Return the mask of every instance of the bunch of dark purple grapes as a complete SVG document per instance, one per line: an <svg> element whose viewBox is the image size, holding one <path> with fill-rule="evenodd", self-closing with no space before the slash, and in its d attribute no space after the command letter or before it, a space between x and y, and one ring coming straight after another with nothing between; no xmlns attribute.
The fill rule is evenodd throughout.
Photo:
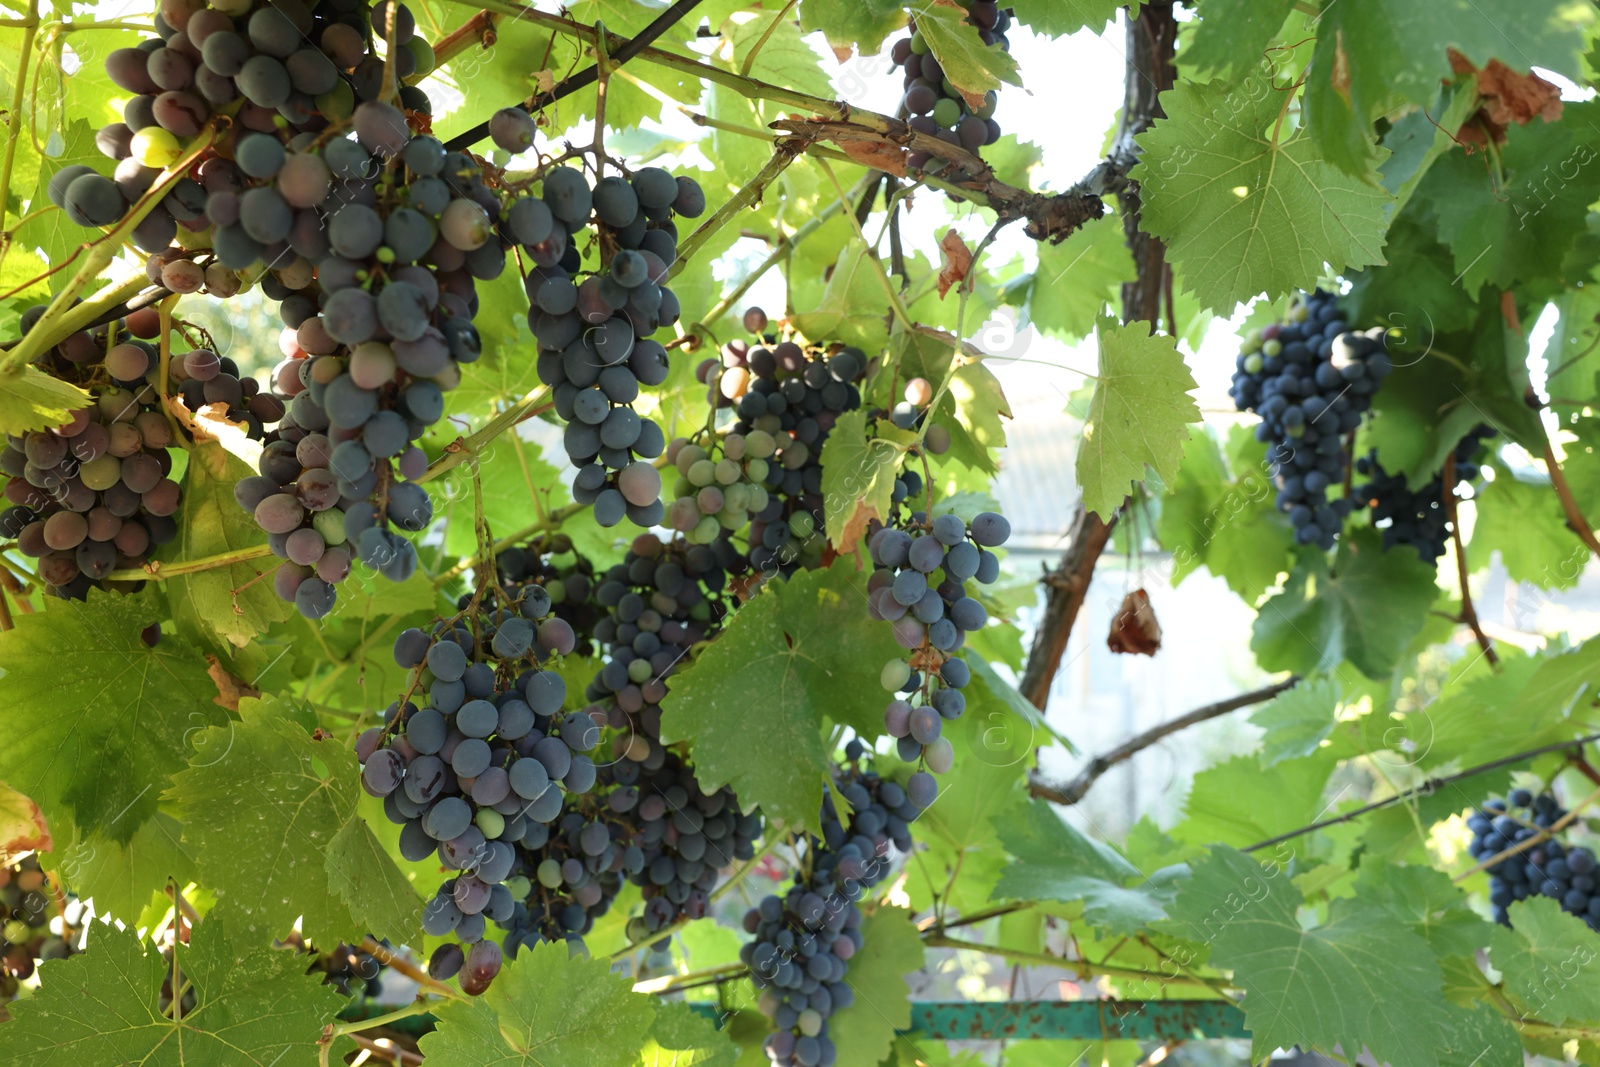
<svg viewBox="0 0 1600 1067"><path fill-rule="evenodd" d="M372 6L361 0L328 0L310 5L298 0L227 0L210 7L201 0L164 0L155 17L156 38L109 53L104 64L112 80L129 94L121 121L102 128L96 138L99 149L118 164L111 179L80 165L62 169L49 183L50 198L81 226L106 226L116 223L215 116L228 115L235 132L199 159L191 176L182 177L132 232L133 244L151 255L151 279L180 294L206 289L224 297L238 291L242 282L215 260L202 267L190 239L178 241L178 230L200 235L214 224L205 210L208 193L216 193L215 160L227 158L232 137L252 131L279 137L314 136L350 118L357 105L393 93L404 108L426 114L432 110L425 94L411 85L385 84L385 61L374 52L375 39L396 36L391 74L402 81L420 79L434 67L433 49L417 35L410 10L383 0Z"/></svg>
<svg viewBox="0 0 1600 1067"><path fill-rule="evenodd" d="M902 68L905 90L901 106L911 128L974 152L999 140L1002 131L994 118L998 94L992 90L986 92L983 105L975 110L949 79L913 19L910 37L897 40L890 51L893 64ZM989 0L971 0L962 4L968 9L967 19L984 43L1010 51L1006 33L1012 23L1012 12ZM913 168L936 174L946 170L948 163L919 150L910 152L907 162Z"/></svg>
<svg viewBox="0 0 1600 1067"><path fill-rule="evenodd" d="M762 1047L778 1067L831 1067L837 1052L828 1032L831 1014L852 1004L855 996L847 978L849 961L862 949L860 898L890 874L894 850L908 854L913 846L910 825L923 811L900 785L852 765L835 772L835 781L850 810L846 815L837 811L831 793L823 796L821 841L807 837L810 876L798 875L785 896L768 895L744 916L744 928L756 937L739 951L760 994L758 1006L775 1028ZM852 741L847 754L853 763L864 754L860 741Z"/></svg>
<svg viewBox="0 0 1600 1067"><path fill-rule="evenodd" d="M662 455L667 443L660 426L632 408L642 386L660 385L668 375L667 349L650 335L677 322L680 304L665 282L677 258L678 232L674 217L696 218L707 206L699 183L655 167L641 168L630 177L602 176L592 187L582 171L561 165L543 173L541 206L554 221L546 236L529 249L534 267L526 277L530 326L538 342L538 376L552 390L555 412L566 424L563 444L576 471L572 489L575 501L592 505L596 521L609 528L626 518L645 529L659 524L664 517L660 476L650 461ZM576 240L591 225L598 243L598 269L586 270ZM532 123L521 111L508 111Z"/></svg>
<svg viewBox="0 0 1600 1067"><path fill-rule="evenodd" d="M11 1000L17 995L21 982L31 977L41 962L64 958L75 951L72 944L51 927L57 911L49 882L36 857L30 855L14 863L0 867L0 1002ZM65 902L63 922L75 925L84 920L82 904L73 899Z"/></svg>
<svg viewBox="0 0 1600 1067"><path fill-rule="evenodd" d="M702 642L715 635L727 613L728 577L742 570L744 559L725 537L708 544L664 543L649 533L636 538L624 560L604 575L595 598L611 612L596 628L596 636L607 646L608 660L587 693L613 730L610 761L602 770L609 805L632 830L631 842L642 848L643 865L626 875L642 888L647 906L629 932L638 941L679 919L703 916L719 871L751 856L762 825L757 813L741 813L736 796L726 787L709 794L702 790L684 758L660 742L660 703L667 693L670 674Z"/></svg>
<svg viewBox="0 0 1600 1067"><path fill-rule="evenodd" d="M1350 460L1344 438L1358 427L1377 389L1392 368L1383 328L1352 332L1331 294L1318 290L1293 300L1286 320L1252 332L1242 345L1230 393L1240 411L1255 411L1263 420L1256 430L1257 439L1267 444L1267 456L1277 488L1277 506L1289 515L1297 543L1331 549L1353 502L1344 496L1329 499L1329 491L1341 485Z"/></svg>
<svg viewBox="0 0 1600 1067"><path fill-rule="evenodd" d="M1003 545L1010 535L1010 523L996 512L979 513L970 524L949 512L928 520L925 511L912 511L905 529L887 526L874 531L868 543L875 569L868 582L869 610L873 617L891 622L897 642L909 652L909 659L890 660L880 673L883 687L896 695L883 713L886 731L896 739L901 759L924 766L909 777L906 788L918 807L929 807L938 792L933 775L947 773L954 763L954 747L942 734L942 721L957 719L966 711L962 689L970 679L970 668L955 654L963 647L967 635L988 623L988 610L965 590L968 579L989 585L999 577L999 558L990 550Z"/></svg>
<svg viewBox="0 0 1600 1067"><path fill-rule="evenodd" d="M503 187L491 187L475 159L446 149L432 136L410 134L403 113L383 103L365 103L353 113L354 138L339 137L297 149L265 134L252 134L235 146L240 191L219 190L207 200L224 263L290 260L276 276L305 288L286 294L280 306L287 359L274 371L278 391L291 398L287 415L262 456L260 477L240 484L238 498L269 534L288 538L277 588L311 618L327 613L335 602L333 586L347 568L315 569L330 547L349 543L351 555L393 580L405 580L416 566L415 546L398 532L419 532L433 520L432 501L419 483L428 461L415 442L444 413L444 393L459 384L462 364L477 360L481 343L471 319L477 308L476 280L495 279L505 268L508 250L518 243L531 251L551 238L555 224L544 202Z"/></svg>
<svg viewBox="0 0 1600 1067"><path fill-rule="evenodd" d="M705 360L696 373L708 386L710 401L720 407L732 407L737 418L728 431L729 438L742 437L746 452L765 461L765 505L751 511L748 558L751 567L764 574L783 574L820 565L827 540L817 532L824 522L821 451L839 415L861 407L860 385L868 369L868 357L858 348L836 345L809 350L790 340L768 344L760 336L768 320L758 307L746 311L745 324L757 337L754 344L735 339L723 347L720 360Z"/></svg>
<svg viewBox="0 0 1600 1067"><path fill-rule="evenodd" d="M1479 425L1462 438L1454 448L1454 482L1446 489L1443 470L1418 490L1411 490L1404 474L1391 474L1381 466L1376 449L1356 461L1356 472L1371 480L1355 488L1354 499L1370 509L1373 522L1382 532L1385 551L1398 545L1412 545L1424 561L1435 562L1443 552L1452 532L1445 503L1445 493L1458 494L1459 487L1478 481L1487 441L1497 435L1497 430L1486 425Z"/></svg>
<svg viewBox="0 0 1600 1067"><path fill-rule="evenodd" d="M459 975L464 992L481 994L501 968L501 947L485 937L487 921L509 922L517 900L508 880L520 872L520 849L544 845L549 823L561 816L564 795L586 793L596 782L596 766L586 754L597 745L601 729L587 713L562 714L567 687L558 673L539 667L552 656L571 653L575 639L570 626L552 615L549 594L537 583L501 587L477 602L467 596L466 607L477 611L435 624L431 633L409 628L395 640L395 662L413 672L407 696L389 707L383 726L366 730L357 740L364 789L383 798L387 817L401 826L400 853L418 862L436 853L445 869L460 872L444 881L423 912L423 928L431 937L453 934L459 942L440 946L429 966L440 977ZM408 698L419 691L427 695L421 708Z"/></svg>
<svg viewBox="0 0 1600 1067"><path fill-rule="evenodd" d="M175 429L158 396L159 351L153 343L131 336L123 319L69 336L40 358L38 368L53 377L87 389L94 401L56 428L7 437L0 455L0 472L6 476L4 495L9 506L0 512L0 537L15 538L22 554L38 560L38 576L51 594L81 600L113 571L138 567L159 547L177 536L175 515L183 499L180 486L172 477ZM239 397L265 419L275 413L269 398L243 397ZM42 305L23 313L22 328L28 331L44 312Z"/></svg>
<svg viewBox="0 0 1600 1067"><path fill-rule="evenodd" d="M1510 926L1509 907L1513 902L1541 895L1558 901L1563 910L1586 922L1591 929L1600 931L1600 878L1594 852L1588 847L1566 845L1550 838L1489 866L1490 899L1495 921ZM1529 789L1512 789L1506 799L1492 798L1467 817L1467 825L1473 834L1469 854L1479 863L1539 835L1568 814L1549 792L1535 797Z"/></svg>

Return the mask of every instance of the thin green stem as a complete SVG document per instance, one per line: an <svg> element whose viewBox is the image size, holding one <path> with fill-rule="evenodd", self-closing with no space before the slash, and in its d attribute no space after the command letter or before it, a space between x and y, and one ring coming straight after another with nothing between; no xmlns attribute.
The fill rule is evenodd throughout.
<svg viewBox="0 0 1600 1067"><path fill-rule="evenodd" d="M408 1006L383 1014L364 1019L331 1024L329 1029L324 1031L324 1041L330 1041L337 1037L385 1026L397 1021L429 1013L434 1006L428 1002L419 1000Z"/></svg>
<svg viewBox="0 0 1600 1067"><path fill-rule="evenodd" d="M676 259L669 274L669 279L681 272L699 249L725 225L740 213L760 202L767 187L805 151L809 142L801 138L785 138L776 144L773 155L761 171L680 244Z"/></svg>
<svg viewBox="0 0 1600 1067"><path fill-rule="evenodd" d="M7 217L7 205L4 198L9 191L17 147L20 140L20 125L23 121L23 102L29 64L37 31L38 15L38 0L29 0L29 15L21 44L16 79L10 106L9 119L13 127L7 140L3 162L0 166L0 230L4 230ZM0 258L5 252L0 248Z"/></svg>
<svg viewBox="0 0 1600 1067"><path fill-rule="evenodd" d="M270 546L263 544L197 559L165 563L152 560L139 567L113 571L105 577L109 581L142 581L149 580L162 581L186 575L220 568L243 562L270 557L272 553Z"/></svg>
<svg viewBox="0 0 1600 1067"><path fill-rule="evenodd" d="M432 464L416 482L423 483L433 480L464 462L502 433L523 421L548 409L550 392L547 387L542 386L525 395L522 399L489 421L483 428L446 446L444 454Z"/></svg>
<svg viewBox="0 0 1600 1067"><path fill-rule="evenodd" d="M569 518L586 509L590 505L571 503L548 513L547 516L528 526L491 543L488 556L483 555L482 551L461 560L453 567L437 576L433 582L435 588L439 588L506 548L519 543L538 533L558 529Z"/></svg>
<svg viewBox="0 0 1600 1067"><path fill-rule="evenodd" d="M864 254L870 263L889 301L890 306L895 316L907 330L912 329L912 323L899 294L877 254L877 250L867 239L853 208L846 212L850 224L862 245ZM833 169L827 161L819 158L814 161L823 170L836 192L839 199L847 208L851 205L848 196Z"/></svg>
<svg viewBox="0 0 1600 1067"><path fill-rule="evenodd" d="M749 77L755 60L760 52L768 42L778 26L795 6L798 0L788 0L783 9L777 13L747 54L740 65L740 74L745 77Z"/></svg>
<svg viewBox="0 0 1600 1067"><path fill-rule="evenodd" d="M149 283L141 276L122 284L115 293L127 293L109 301L104 294L95 301L73 306L73 302L89 283L102 277L120 249L123 241L161 201L168 191L185 176L193 162L210 148L216 134L215 126L209 124L186 152L158 177L155 183L106 234L94 242L73 278L53 300L37 324L0 361L0 373L15 374L65 337L93 321L98 314L146 287ZM99 310L86 310L103 303Z"/></svg>

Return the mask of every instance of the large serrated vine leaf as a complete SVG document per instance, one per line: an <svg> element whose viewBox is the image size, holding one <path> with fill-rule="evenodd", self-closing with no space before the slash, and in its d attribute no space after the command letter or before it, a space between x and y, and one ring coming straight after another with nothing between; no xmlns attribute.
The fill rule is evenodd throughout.
<svg viewBox="0 0 1600 1067"><path fill-rule="evenodd" d="M1173 838L1193 844L1220 842L1241 847L1311 822L1324 807L1322 792L1336 760L1329 753L1262 766L1254 754L1235 756L1197 773L1184 803L1186 818L1171 829Z"/></svg>
<svg viewBox="0 0 1600 1067"><path fill-rule="evenodd" d="M609 961L570 956L566 943L543 943L522 951L482 996L469 1000L450 1000L435 1010L439 1027L420 1040L423 1055L440 1063L537 1067L626 1067L636 1064L655 1015L655 1004L648 995L632 993L632 980L626 976L612 973Z"/></svg>
<svg viewBox="0 0 1600 1067"><path fill-rule="evenodd" d="M866 576L847 557L826 570L802 572L785 581L770 583L732 617L719 637L686 668L674 674L662 706L662 742L688 741L698 780L708 790L731 784L745 809L758 806L771 818L820 834L820 807L830 760L821 735L827 720L871 734L879 733L886 694L878 680L883 663L903 655L888 626L867 614Z"/></svg>
<svg viewBox="0 0 1600 1067"><path fill-rule="evenodd" d="M1016 60L998 45L985 45L976 27L967 21L967 9L952 0L918 0L914 14L918 31L939 63L949 81L966 99L973 108L980 107L986 92L1000 89L1003 83L1021 86Z"/></svg>
<svg viewBox="0 0 1600 1067"><path fill-rule="evenodd" d="M262 931L285 930L303 915L302 928L312 937L346 937L363 932L402 939L413 936L422 909L415 891L378 844L358 815L359 771L354 754L341 743L316 741L279 701L244 701L240 721L209 731L191 766L174 777L169 796L182 807L186 832L196 840L203 881Z"/></svg>
<svg viewBox="0 0 1600 1067"><path fill-rule="evenodd" d="M93 827L117 843L126 843L155 811L161 785L185 763L190 735L227 720L226 712L211 701L217 694L198 649L180 637L166 633L152 649L141 640L141 631L167 614L165 604L154 592L131 596L91 592L86 602L45 598L43 612L16 616L16 629L0 634L0 669L4 670L9 726L7 743L0 747L0 777L38 801L48 817L54 805L66 807L77 825Z"/></svg>
<svg viewBox="0 0 1600 1067"><path fill-rule="evenodd" d="M1126 883L1140 872L1111 847L1086 837L1059 816L1046 802L1035 800L1025 806L1020 816L997 825L1001 842L1015 860L1005 868L992 894L995 899L1084 901L1084 918L1094 924L1108 926L1120 932L1130 932L1163 916L1163 894L1144 886L1127 887Z"/></svg>
<svg viewBox="0 0 1600 1067"><path fill-rule="evenodd" d="M1260 757L1263 766L1270 766L1283 760L1310 756L1334 730L1340 695L1338 684L1326 678L1299 682L1293 689L1279 694L1252 714L1251 722L1265 730Z"/></svg>
<svg viewBox="0 0 1600 1067"><path fill-rule="evenodd" d="M1304 673L1333 670L1345 659L1371 677L1385 677L1421 628L1437 593L1434 568L1406 546L1383 552L1376 530L1363 530L1346 533L1331 571L1323 553L1303 550L1282 592L1264 603L1254 624L1251 646L1263 668Z"/></svg>
<svg viewBox="0 0 1600 1067"><path fill-rule="evenodd" d="M1418 194L1437 217L1439 238L1451 249L1459 285L1474 298L1485 284L1501 289L1547 275L1584 231L1588 205L1600 195L1600 168L1593 165L1600 152L1600 103L1566 103L1561 122L1538 122L1510 128L1499 151L1499 167L1494 178L1484 173L1481 159L1451 150L1434 163L1418 188Z"/></svg>
<svg viewBox="0 0 1600 1067"><path fill-rule="evenodd" d="M1011 0L1008 4L1017 20L1037 33L1054 37L1062 36L1086 28L1099 31L1116 16L1119 5L1115 0Z"/></svg>
<svg viewBox="0 0 1600 1067"><path fill-rule="evenodd" d="M1342 0L1323 9L1317 24L1317 45L1306 82L1305 107L1307 124L1328 159L1349 174L1362 176L1375 157L1372 140L1373 120L1403 103L1430 105L1440 83L1454 78L1449 52L1452 47L1479 68L1495 57L1520 73L1537 64L1577 79L1585 23L1592 22L1592 13L1559 0L1439 0L1424 7L1404 0Z"/></svg>
<svg viewBox="0 0 1600 1067"><path fill-rule="evenodd" d="M901 0L808 0L799 7L800 29L807 33L820 30L836 53L847 59L852 45L865 57L878 52L887 36L906 24Z"/></svg>
<svg viewBox="0 0 1600 1067"><path fill-rule="evenodd" d="M893 490L903 449L890 442L873 436L868 428L868 414L863 408L839 416L822 449L822 489L826 535L837 552L852 553L864 535L871 520L886 521L890 514Z"/></svg>
<svg viewBox="0 0 1600 1067"><path fill-rule="evenodd" d="M215 441L201 441L191 450L184 478L179 537L160 555L163 560L193 560L265 545L266 536L249 512L240 507L233 495L233 485L255 472ZM257 580L263 572L275 570L280 561L271 556L172 578L168 591L177 619L232 646L243 647L269 627L288 618L293 607L277 596L269 579Z"/></svg>
<svg viewBox="0 0 1600 1067"><path fill-rule="evenodd" d="M1282 868L1267 869L1245 854L1220 846L1192 865L1192 877L1169 908L1171 932L1211 945L1210 965L1232 970L1234 982L1246 990L1243 1005L1257 1061L1281 1046L1368 1048L1379 1062L1431 1067L1440 1063L1434 1035L1448 1025L1448 1004L1442 996L1440 968L1426 942L1386 913L1361 913L1336 900L1325 923L1305 930L1295 914L1303 899Z"/></svg>
<svg viewBox="0 0 1600 1067"><path fill-rule="evenodd" d="M72 384L49 376L35 367L29 366L14 375L0 377L0 433L15 435L57 427L70 421L70 412L90 406L92 399L86 391Z"/></svg>
<svg viewBox="0 0 1600 1067"><path fill-rule="evenodd" d="M1100 354L1098 375L1076 462L1076 471L1086 508L1107 517L1119 507L1134 483L1144 480L1147 465L1168 482L1176 475L1190 424L1200 421L1200 412L1189 392L1196 388L1195 381L1170 337L1151 335L1143 324L1125 327L1103 318L1096 327Z"/></svg>
<svg viewBox="0 0 1600 1067"><path fill-rule="evenodd" d="M1039 262L1027 289L1029 322L1042 332L1071 344L1092 332L1098 319L1119 300L1120 286L1135 274L1119 218L1110 215L1086 224L1060 244L1040 243ZM991 354L1003 359L1006 353L1000 350Z"/></svg>
<svg viewBox="0 0 1600 1067"><path fill-rule="evenodd" d="M1581 920L1562 911L1558 900L1537 896L1510 905L1511 929L1496 926L1491 936L1491 961L1503 975L1506 991L1527 1006L1530 1013L1543 1021L1559 1025L1567 1021L1589 1023L1600 1020L1600 954L1594 949L1594 932Z"/></svg>
<svg viewBox="0 0 1600 1067"><path fill-rule="evenodd" d="M333 988L306 976L303 957L269 947L265 937L240 933L245 923L224 906L213 911L196 928L189 945L177 949L182 978L193 985L197 1005L178 1022L163 1015L157 1001L169 965L131 931L97 923L92 933L93 950L42 966L39 993L10 1007L15 1018L5 1024L1 1039L10 1067L135 1064L145 1067L211 1067L222 1064L257 1067L314 1061L322 1028L346 1002Z"/></svg>
<svg viewBox="0 0 1600 1067"><path fill-rule="evenodd" d="M846 979L856 996L852 1005L835 1013L829 1020L829 1032L839 1051L837 1063L840 1067L875 1067L887 1056L897 1031L911 1027L910 989L904 977L924 965L924 949L910 910L883 905L864 917L862 924L863 948L851 959Z"/></svg>
<svg viewBox="0 0 1600 1067"><path fill-rule="evenodd" d="M655 1018L643 1047L641 1067L731 1067L739 1059L740 1049L711 1019L694 1010L688 1003L664 1001L657 1005Z"/></svg>
<svg viewBox="0 0 1600 1067"><path fill-rule="evenodd" d="M99 834L76 829L71 840L46 862L79 897L93 900L95 914L112 916L132 927L155 893L162 892L170 879L181 886L198 880L198 869L192 849L181 840L182 825L166 812L157 811L125 845L114 842Z"/></svg>
<svg viewBox="0 0 1600 1067"><path fill-rule="evenodd" d="M1265 51L1295 6L1295 0L1200 0L1198 7L1199 19L1192 39L1183 52L1185 68L1199 74L1231 75L1253 67L1260 73L1265 66Z"/></svg>
<svg viewBox="0 0 1600 1067"><path fill-rule="evenodd" d="M1370 182L1343 174L1323 159L1309 136L1280 122L1285 100L1261 85L1185 82L1161 96L1168 116L1137 138L1144 155L1130 175L1142 184L1144 228L1167 242L1169 253L1185 288L1197 296L1202 305L1226 315L1239 302L1263 292L1271 299L1314 284L1329 264L1335 272L1381 262L1389 195L1370 174Z"/></svg>

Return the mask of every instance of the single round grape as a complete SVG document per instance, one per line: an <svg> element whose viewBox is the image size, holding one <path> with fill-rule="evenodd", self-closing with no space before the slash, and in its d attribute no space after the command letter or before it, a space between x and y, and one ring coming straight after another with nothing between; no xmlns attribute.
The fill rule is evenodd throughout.
<svg viewBox="0 0 1600 1067"><path fill-rule="evenodd" d="M68 217L77 225L89 227L110 226L123 216L128 205L116 183L109 178L90 172L74 178L65 190L62 204Z"/></svg>
<svg viewBox="0 0 1600 1067"><path fill-rule="evenodd" d="M1003 516L993 512L984 512L975 516L971 525L972 538L977 544L986 548L998 547L1006 542L1010 535L1010 522Z"/></svg>
<svg viewBox="0 0 1600 1067"><path fill-rule="evenodd" d="M938 797L938 787L936 779L926 772L919 771L912 774L906 782L905 789L910 802L920 808L927 809Z"/></svg>
<svg viewBox="0 0 1600 1067"><path fill-rule="evenodd" d="M278 60L268 55L258 54L247 60L235 78L235 82L241 93L250 101L261 107L274 110L286 103L292 91L292 85L288 72Z"/></svg>
<svg viewBox="0 0 1600 1067"><path fill-rule="evenodd" d="M496 111L491 117L488 124L489 133L497 146L514 155L532 147L537 127L531 115L519 108L509 107Z"/></svg>
<svg viewBox="0 0 1600 1067"><path fill-rule="evenodd" d="M705 212L706 202L704 193L698 182L691 178L679 175L676 179L678 194L672 206L676 213L687 218L697 218Z"/></svg>
<svg viewBox="0 0 1600 1067"><path fill-rule="evenodd" d="M463 251L471 251L484 245L493 235L493 225L485 209L475 201L466 199L454 199L445 209L439 219L440 235L452 246Z"/></svg>

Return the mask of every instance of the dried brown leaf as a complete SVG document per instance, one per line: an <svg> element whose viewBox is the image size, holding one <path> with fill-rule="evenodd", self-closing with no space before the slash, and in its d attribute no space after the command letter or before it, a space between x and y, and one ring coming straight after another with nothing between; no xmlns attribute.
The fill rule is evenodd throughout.
<svg viewBox="0 0 1600 1067"><path fill-rule="evenodd" d="M942 299L952 287L956 286L968 277L973 262L973 254L959 234L952 229L947 231L941 240L942 262L938 280L939 295Z"/></svg>

